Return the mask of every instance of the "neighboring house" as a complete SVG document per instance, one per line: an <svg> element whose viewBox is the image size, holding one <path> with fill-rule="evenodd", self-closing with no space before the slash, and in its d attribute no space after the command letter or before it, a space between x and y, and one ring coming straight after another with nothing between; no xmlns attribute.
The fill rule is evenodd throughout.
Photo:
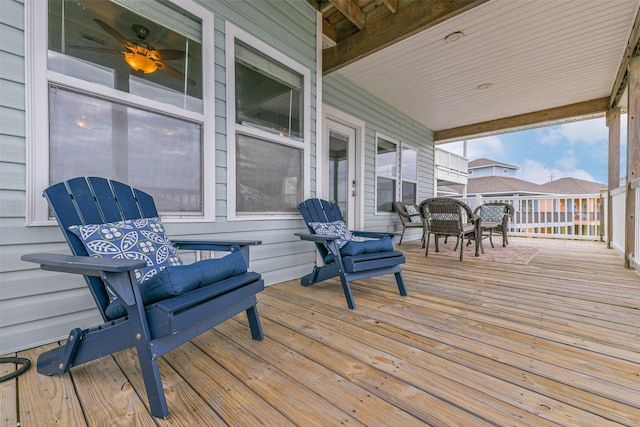
<svg viewBox="0 0 640 427"><path fill-rule="evenodd" d="M469 178L475 178L489 176L493 176L516 177L519 167L483 158L473 160L468 162L468 174Z"/></svg>
<svg viewBox="0 0 640 427"><path fill-rule="evenodd" d="M0 212L0 283L0 355L65 338L71 328L95 325L99 314L81 277L39 270L37 265L21 262L20 255L36 252L68 253L67 245L51 217L41 192L50 184L76 176L89 175L115 178L146 190L155 197L170 236L178 237L261 240L263 244L251 250L251 269L260 272L268 285L301 277L312 270L317 258L312 244L300 241L293 233L307 230L295 207L305 198L319 196L339 202L352 228L393 231L399 222L390 205L397 200L415 202L434 195L434 132L334 73L324 78L318 60L322 37L318 14L307 2L296 0L257 3L251 0L217 1L106 2L78 1L0 1L0 23L3 27L0 78L2 118ZM164 65L145 61L123 42L142 38L156 49L185 52L168 55Z"/></svg>
<svg viewBox="0 0 640 427"><path fill-rule="evenodd" d="M542 184L538 184L515 178L518 167L483 158L469 161L469 177L466 188L462 185L448 185L450 197L461 197L465 192L471 206L477 205L485 197L495 200L503 197L513 204L516 212L511 225L521 225L520 231L526 232L528 228L544 233L546 227L540 224L553 223L558 227L600 227L601 209L599 198L587 197L585 195L596 195L607 188L606 184L599 183L573 178L563 178ZM550 227L546 232L553 233Z"/></svg>

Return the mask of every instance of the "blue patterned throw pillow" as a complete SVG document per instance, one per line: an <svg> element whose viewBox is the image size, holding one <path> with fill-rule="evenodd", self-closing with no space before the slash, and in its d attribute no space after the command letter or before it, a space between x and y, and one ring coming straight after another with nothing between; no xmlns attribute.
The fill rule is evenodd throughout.
<svg viewBox="0 0 640 427"><path fill-rule="evenodd" d="M503 217L506 209L502 206L482 206L480 216L483 221L494 222L502 222Z"/></svg>
<svg viewBox="0 0 640 427"><path fill-rule="evenodd" d="M410 215L410 222L415 223L423 223L422 218L418 211L414 205L405 205L405 208L408 215Z"/></svg>
<svg viewBox="0 0 640 427"><path fill-rule="evenodd" d="M310 222L309 225L314 231L316 234L323 235L327 235L336 236L340 237L335 241L340 249L349 241L353 240L353 236L344 222L340 220L326 223L320 222Z"/></svg>
<svg viewBox="0 0 640 427"><path fill-rule="evenodd" d="M165 236L164 227L159 218L145 218L134 220L128 220L103 224L74 225L69 227L70 231L80 238L86 249L89 256L109 258L145 260L148 266L135 271L137 282L142 283L154 276L167 266L175 266L183 264L176 249L169 238ZM114 299L116 295L110 294L110 299Z"/></svg>

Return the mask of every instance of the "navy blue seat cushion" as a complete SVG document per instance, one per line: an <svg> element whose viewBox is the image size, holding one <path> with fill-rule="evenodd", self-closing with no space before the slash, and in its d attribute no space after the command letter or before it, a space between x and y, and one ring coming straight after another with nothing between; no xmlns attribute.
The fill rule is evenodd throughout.
<svg viewBox="0 0 640 427"><path fill-rule="evenodd" d="M386 236L380 239L375 239L360 241L348 241L340 250L340 254L343 256L354 256L364 254L370 254L391 251L395 249L391 237ZM325 263L330 263L334 261L333 254L329 253L324 259Z"/></svg>
<svg viewBox="0 0 640 427"><path fill-rule="evenodd" d="M206 286L237 275L247 272L248 267L240 251L236 251L224 257L202 260L189 265L171 266L166 267L154 276L140 285L140 292L145 306L171 297L185 293L200 287ZM115 299L108 306L104 313L112 320L126 315L126 309L119 300Z"/></svg>

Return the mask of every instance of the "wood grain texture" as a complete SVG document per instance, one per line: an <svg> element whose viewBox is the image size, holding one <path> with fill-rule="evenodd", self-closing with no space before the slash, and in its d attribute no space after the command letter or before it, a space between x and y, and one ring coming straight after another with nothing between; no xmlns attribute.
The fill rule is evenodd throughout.
<svg viewBox="0 0 640 427"><path fill-rule="evenodd" d="M509 247L539 245L540 251L526 266L482 260L463 262L447 257L424 257L416 240L400 246L408 260L402 270L409 294L404 298L397 293L393 275L352 282L358 310L348 310L338 280L331 280L306 288L294 280L271 286L259 295L259 309L266 338L261 342L252 341L244 314L234 317L161 358L160 368L171 413L169 420L153 419L149 414L134 350L128 350L73 369L64 376L42 377L33 368L18 379L19 408L11 405L17 388L0 399L0 412L21 421L21 425L101 426L106 425L317 425L488 426L640 426L640 310L640 279L636 271L623 268L623 258L601 242L550 240L512 237ZM22 353L33 361L48 345Z"/></svg>

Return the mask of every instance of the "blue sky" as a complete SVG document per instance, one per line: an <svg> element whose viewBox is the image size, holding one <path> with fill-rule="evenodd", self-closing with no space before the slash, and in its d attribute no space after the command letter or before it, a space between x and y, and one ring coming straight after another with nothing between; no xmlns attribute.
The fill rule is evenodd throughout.
<svg viewBox="0 0 640 427"><path fill-rule="evenodd" d="M605 117L599 118L491 136L475 139L467 140L467 158L471 160L483 157L520 167L517 178L540 184L561 178L570 177L607 184L608 180L608 129L605 122ZM627 115L622 115L621 122L621 178L627 173L624 167L626 155L626 125ZM438 147L460 155L463 155L463 141L439 145Z"/></svg>

